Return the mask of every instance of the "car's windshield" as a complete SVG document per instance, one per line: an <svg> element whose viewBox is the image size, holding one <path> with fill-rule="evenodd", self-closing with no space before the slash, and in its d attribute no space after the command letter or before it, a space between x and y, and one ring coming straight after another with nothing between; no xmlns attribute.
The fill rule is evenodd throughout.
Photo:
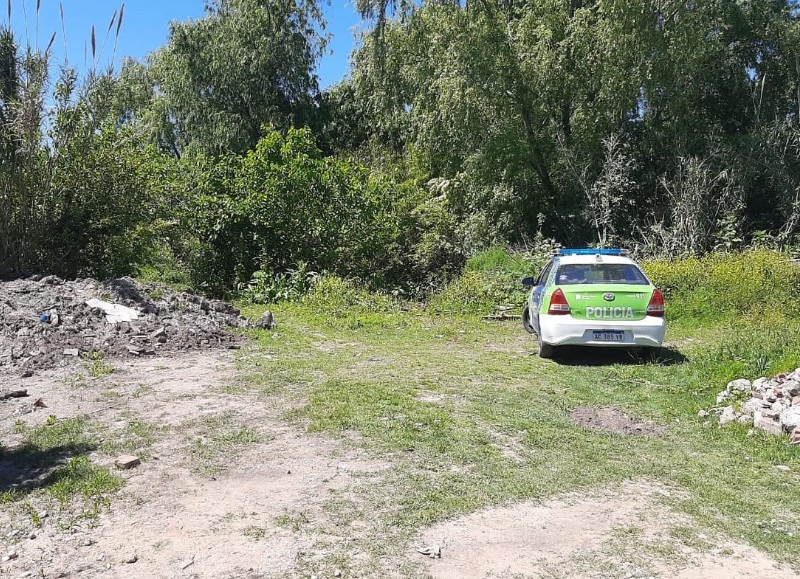
<svg viewBox="0 0 800 579"><path fill-rule="evenodd" d="M579 284L619 284L648 285L648 281L639 268L632 264L612 264L599 263L595 264L561 264L557 272L556 283L560 285Z"/></svg>

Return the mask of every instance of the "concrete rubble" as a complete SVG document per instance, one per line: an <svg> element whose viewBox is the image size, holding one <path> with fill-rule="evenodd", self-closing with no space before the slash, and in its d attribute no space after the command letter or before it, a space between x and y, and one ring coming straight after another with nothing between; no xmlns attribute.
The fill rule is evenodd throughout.
<svg viewBox="0 0 800 579"><path fill-rule="evenodd" d="M229 303L186 293L177 292L158 284L140 283L128 278L100 282L90 279L66 281L54 276L34 277L0 283L0 374L16 374L29 377L33 371L67 364L83 357L135 357L187 350L220 347L237 348L244 339L230 329L250 326L251 322Z"/></svg>
<svg viewBox="0 0 800 579"><path fill-rule="evenodd" d="M793 372L780 374L773 378L762 377L752 382L745 379L740 379L729 382L725 390L719 393L717 397L718 408L713 409L717 412L720 425L735 422L749 425L775 435L789 434L789 442L794 445L800 445L800 367Z"/></svg>

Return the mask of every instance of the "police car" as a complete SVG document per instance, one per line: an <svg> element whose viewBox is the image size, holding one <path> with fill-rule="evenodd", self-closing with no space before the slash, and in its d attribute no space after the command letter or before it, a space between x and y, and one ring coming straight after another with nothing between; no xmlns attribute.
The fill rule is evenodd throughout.
<svg viewBox="0 0 800 579"><path fill-rule="evenodd" d="M638 265L621 249L560 249L536 278L523 278L523 285L533 288L523 310L523 325L528 332L537 335L540 358L551 358L555 347L563 345L660 348L665 334L664 303L663 295L649 280Z"/></svg>

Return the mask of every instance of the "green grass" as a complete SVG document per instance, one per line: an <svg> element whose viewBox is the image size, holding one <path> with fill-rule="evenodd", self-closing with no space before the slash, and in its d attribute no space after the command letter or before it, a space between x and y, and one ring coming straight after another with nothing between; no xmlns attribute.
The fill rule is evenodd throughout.
<svg viewBox="0 0 800 579"><path fill-rule="evenodd" d="M232 455L245 447L263 441L264 437L253 427L237 422L232 414L224 413L206 417L197 421L197 431L193 433L188 452L192 459L194 470L202 474L211 476L220 473L225 469L224 458Z"/></svg>
<svg viewBox="0 0 800 579"><path fill-rule="evenodd" d="M433 523L493 505L552 496L567 492L611 488L627 479L659 481L675 491L668 505L706 532L749 543L800 569L800 538L781 529L800 525L800 496L795 491L800 480L800 452L783 437L772 437L736 424L722 429L697 417L698 410L714 406L716 395L730 379L771 374L800 367L800 323L787 318L766 323L737 319L699 324L685 319L670 324L668 355L651 361L605 351L579 351L554 362L535 357L535 341L516 323L486 322L475 316L429 315L421 311L329 314L299 306L285 306L275 310L278 332L254 332L257 343L246 358L250 379L265 395L292 403L286 416L311 430L353 440L393 467L366 487L362 504L350 504L330 509L343 525L358 517L374 522L377 533L386 538L375 550L388 552ZM658 438L624 436L588 429L570 422L569 411L578 406L616 406L636 417L663 425L666 433ZM790 473L774 469L776 463L790 466ZM258 351L269 352L269 360L259 360ZM782 526L764 525L763 521L783 521Z"/></svg>
<svg viewBox="0 0 800 579"><path fill-rule="evenodd" d="M33 504L48 498L55 499L69 510L79 507L84 516L96 516L100 509L109 504L111 495L123 486L123 480L105 467L93 463L86 455L98 448L101 432L100 427L83 416L62 420L52 415L42 425L33 427L22 421L15 423L14 431L23 437L22 443L11 451L5 450L0 454L7 466L11 467L12 476L20 483L19 487L0 494L0 503L19 503L37 524L38 514Z"/></svg>

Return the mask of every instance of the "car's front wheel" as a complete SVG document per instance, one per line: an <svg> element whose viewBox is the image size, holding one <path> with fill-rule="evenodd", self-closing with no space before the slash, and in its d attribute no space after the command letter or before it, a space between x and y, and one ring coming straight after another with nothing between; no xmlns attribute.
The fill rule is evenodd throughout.
<svg viewBox="0 0 800 579"><path fill-rule="evenodd" d="M526 331L530 334L535 334L536 332L531 322L530 315L529 305L526 304L523 309L522 316L522 324Z"/></svg>

